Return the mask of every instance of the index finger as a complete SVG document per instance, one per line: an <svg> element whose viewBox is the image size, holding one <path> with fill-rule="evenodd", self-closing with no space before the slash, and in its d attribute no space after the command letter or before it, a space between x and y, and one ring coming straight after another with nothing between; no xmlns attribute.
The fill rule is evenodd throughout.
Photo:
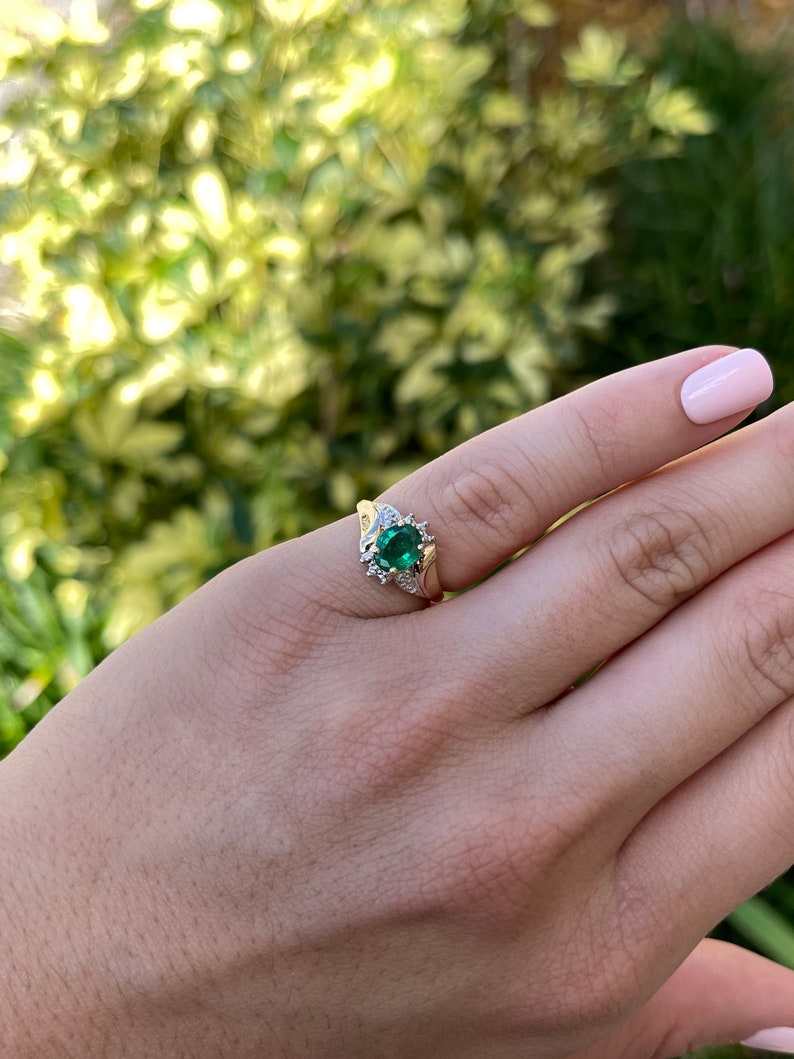
<svg viewBox="0 0 794 1059"><path fill-rule="evenodd" d="M381 498L401 511L427 521L437 543L437 569L443 589L453 592L468 587L535 540L557 520L581 504L648 473L704 445L736 425L772 392L772 374L763 356L754 350L711 344L635 367L591 384L471 439L395 485ZM313 583L313 594L335 610L363 616L397 614L421 607L421 600L367 578L358 564L358 519L350 518L319 531L326 558L322 583ZM313 550L318 547L318 536L312 534L301 543Z"/></svg>

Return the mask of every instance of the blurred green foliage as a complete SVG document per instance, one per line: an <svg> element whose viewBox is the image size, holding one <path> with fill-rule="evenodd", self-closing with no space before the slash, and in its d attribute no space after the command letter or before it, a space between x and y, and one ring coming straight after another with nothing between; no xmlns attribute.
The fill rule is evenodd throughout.
<svg viewBox="0 0 794 1059"><path fill-rule="evenodd" d="M607 332L586 338L582 363L585 373L595 375L676 350L716 341L760 348L771 359L776 375L776 402L794 400L794 364L790 351L794 269L791 246L794 241L794 95L790 73L793 21L772 50L743 49L723 26L671 22L661 36L651 66L695 93L716 122L713 132L704 138L689 137L675 160L635 160L607 174L605 186L616 202L609 246L588 271L585 289L612 291L618 306Z"/></svg>
<svg viewBox="0 0 794 1059"><path fill-rule="evenodd" d="M603 327L614 305L610 295L581 296L583 265L606 247L611 202L594 180L619 162L679 150L684 133L707 133L710 120L690 92L646 72L621 35L590 26L560 60L560 86L532 92L544 27L554 22L554 8L541 0L258 0L137 0L109 31L89 0L76 0L66 21L41 6L26 25L1 37L0 73L24 86L0 123L0 259L7 269L0 337L0 539L4 621L0 641L0 750L7 749L102 656L218 570L241 556L334 518L455 443L546 398L554 365L574 359L582 332Z"/></svg>

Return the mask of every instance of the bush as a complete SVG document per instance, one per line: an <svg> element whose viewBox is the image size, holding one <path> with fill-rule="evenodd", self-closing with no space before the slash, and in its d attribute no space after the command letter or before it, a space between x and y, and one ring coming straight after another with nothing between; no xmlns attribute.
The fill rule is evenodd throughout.
<svg viewBox="0 0 794 1059"><path fill-rule="evenodd" d="M759 347L769 356L775 370L777 402L794 400L794 368L788 348L790 307L794 293L794 267L790 250L794 235L794 193L790 177L794 163L794 124L790 72L790 51L783 38L776 49L759 52L739 47L729 31L704 23L672 23L661 38L653 65L675 83L694 91L714 120L714 130L708 137L687 139L678 158L651 162L636 160L610 173L603 189L613 195L617 205L609 248L592 267L587 280L588 289L614 291L619 308L602 340L589 338L583 346L583 371L596 374L679 349L715 341Z"/></svg>
<svg viewBox="0 0 794 1059"><path fill-rule="evenodd" d="M706 132L709 123L691 94L647 76L620 36L590 26L564 58L562 85L536 98L529 90L552 9L540 0L394 0L361 5L333 0L138 0L110 33L87 0L77 0L68 23L43 10L36 26L3 38L5 73L28 86L9 107L1 131L0 259L11 269L0 340L5 399L0 414L0 531L7 624L0 638L0 746L7 748L99 658L227 563L333 518L456 442L545 399L555 365L574 359L583 330L603 327L612 309L611 297L581 298L583 265L606 246L611 200L593 186L596 175L626 159L676 150L685 132Z"/></svg>

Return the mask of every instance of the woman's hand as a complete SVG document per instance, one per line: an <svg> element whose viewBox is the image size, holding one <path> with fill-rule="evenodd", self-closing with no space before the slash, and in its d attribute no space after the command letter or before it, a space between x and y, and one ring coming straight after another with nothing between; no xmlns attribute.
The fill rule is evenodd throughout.
<svg viewBox="0 0 794 1059"><path fill-rule="evenodd" d="M438 543L438 575L448 592L468 587L587 500L605 493L484 584L435 608L363 575L356 516L237 564L115 653L48 717L0 769L3 825L4 1056L341 1057L345 1059L545 1059L585 1050L588 1058L671 1056L704 1042L738 1039L767 1026L794 1025L794 975L746 952L699 939L725 914L789 865L794 848L794 414L789 408L703 449L764 395L769 376L756 354L743 353L687 385L685 414L679 393L687 376L730 352L712 346L633 369L579 391L467 443L396 486L383 499L428 521ZM565 690L607 658L598 673L570 695Z"/></svg>

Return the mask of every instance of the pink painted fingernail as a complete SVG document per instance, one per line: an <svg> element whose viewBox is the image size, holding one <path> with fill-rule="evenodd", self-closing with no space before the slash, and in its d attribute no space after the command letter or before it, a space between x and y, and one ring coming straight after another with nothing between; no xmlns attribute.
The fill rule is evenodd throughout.
<svg viewBox="0 0 794 1059"><path fill-rule="evenodd" d="M749 1038L741 1042L744 1046L780 1053L794 1053L794 1028L786 1027L778 1027L760 1031Z"/></svg>
<svg viewBox="0 0 794 1059"><path fill-rule="evenodd" d="M749 347L734 352L695 371L684 381L681 392L681 401L685 414L695 424L704 425L752 408L769 397L773 389L773 378L769 364L759 352Z"/></svg>

